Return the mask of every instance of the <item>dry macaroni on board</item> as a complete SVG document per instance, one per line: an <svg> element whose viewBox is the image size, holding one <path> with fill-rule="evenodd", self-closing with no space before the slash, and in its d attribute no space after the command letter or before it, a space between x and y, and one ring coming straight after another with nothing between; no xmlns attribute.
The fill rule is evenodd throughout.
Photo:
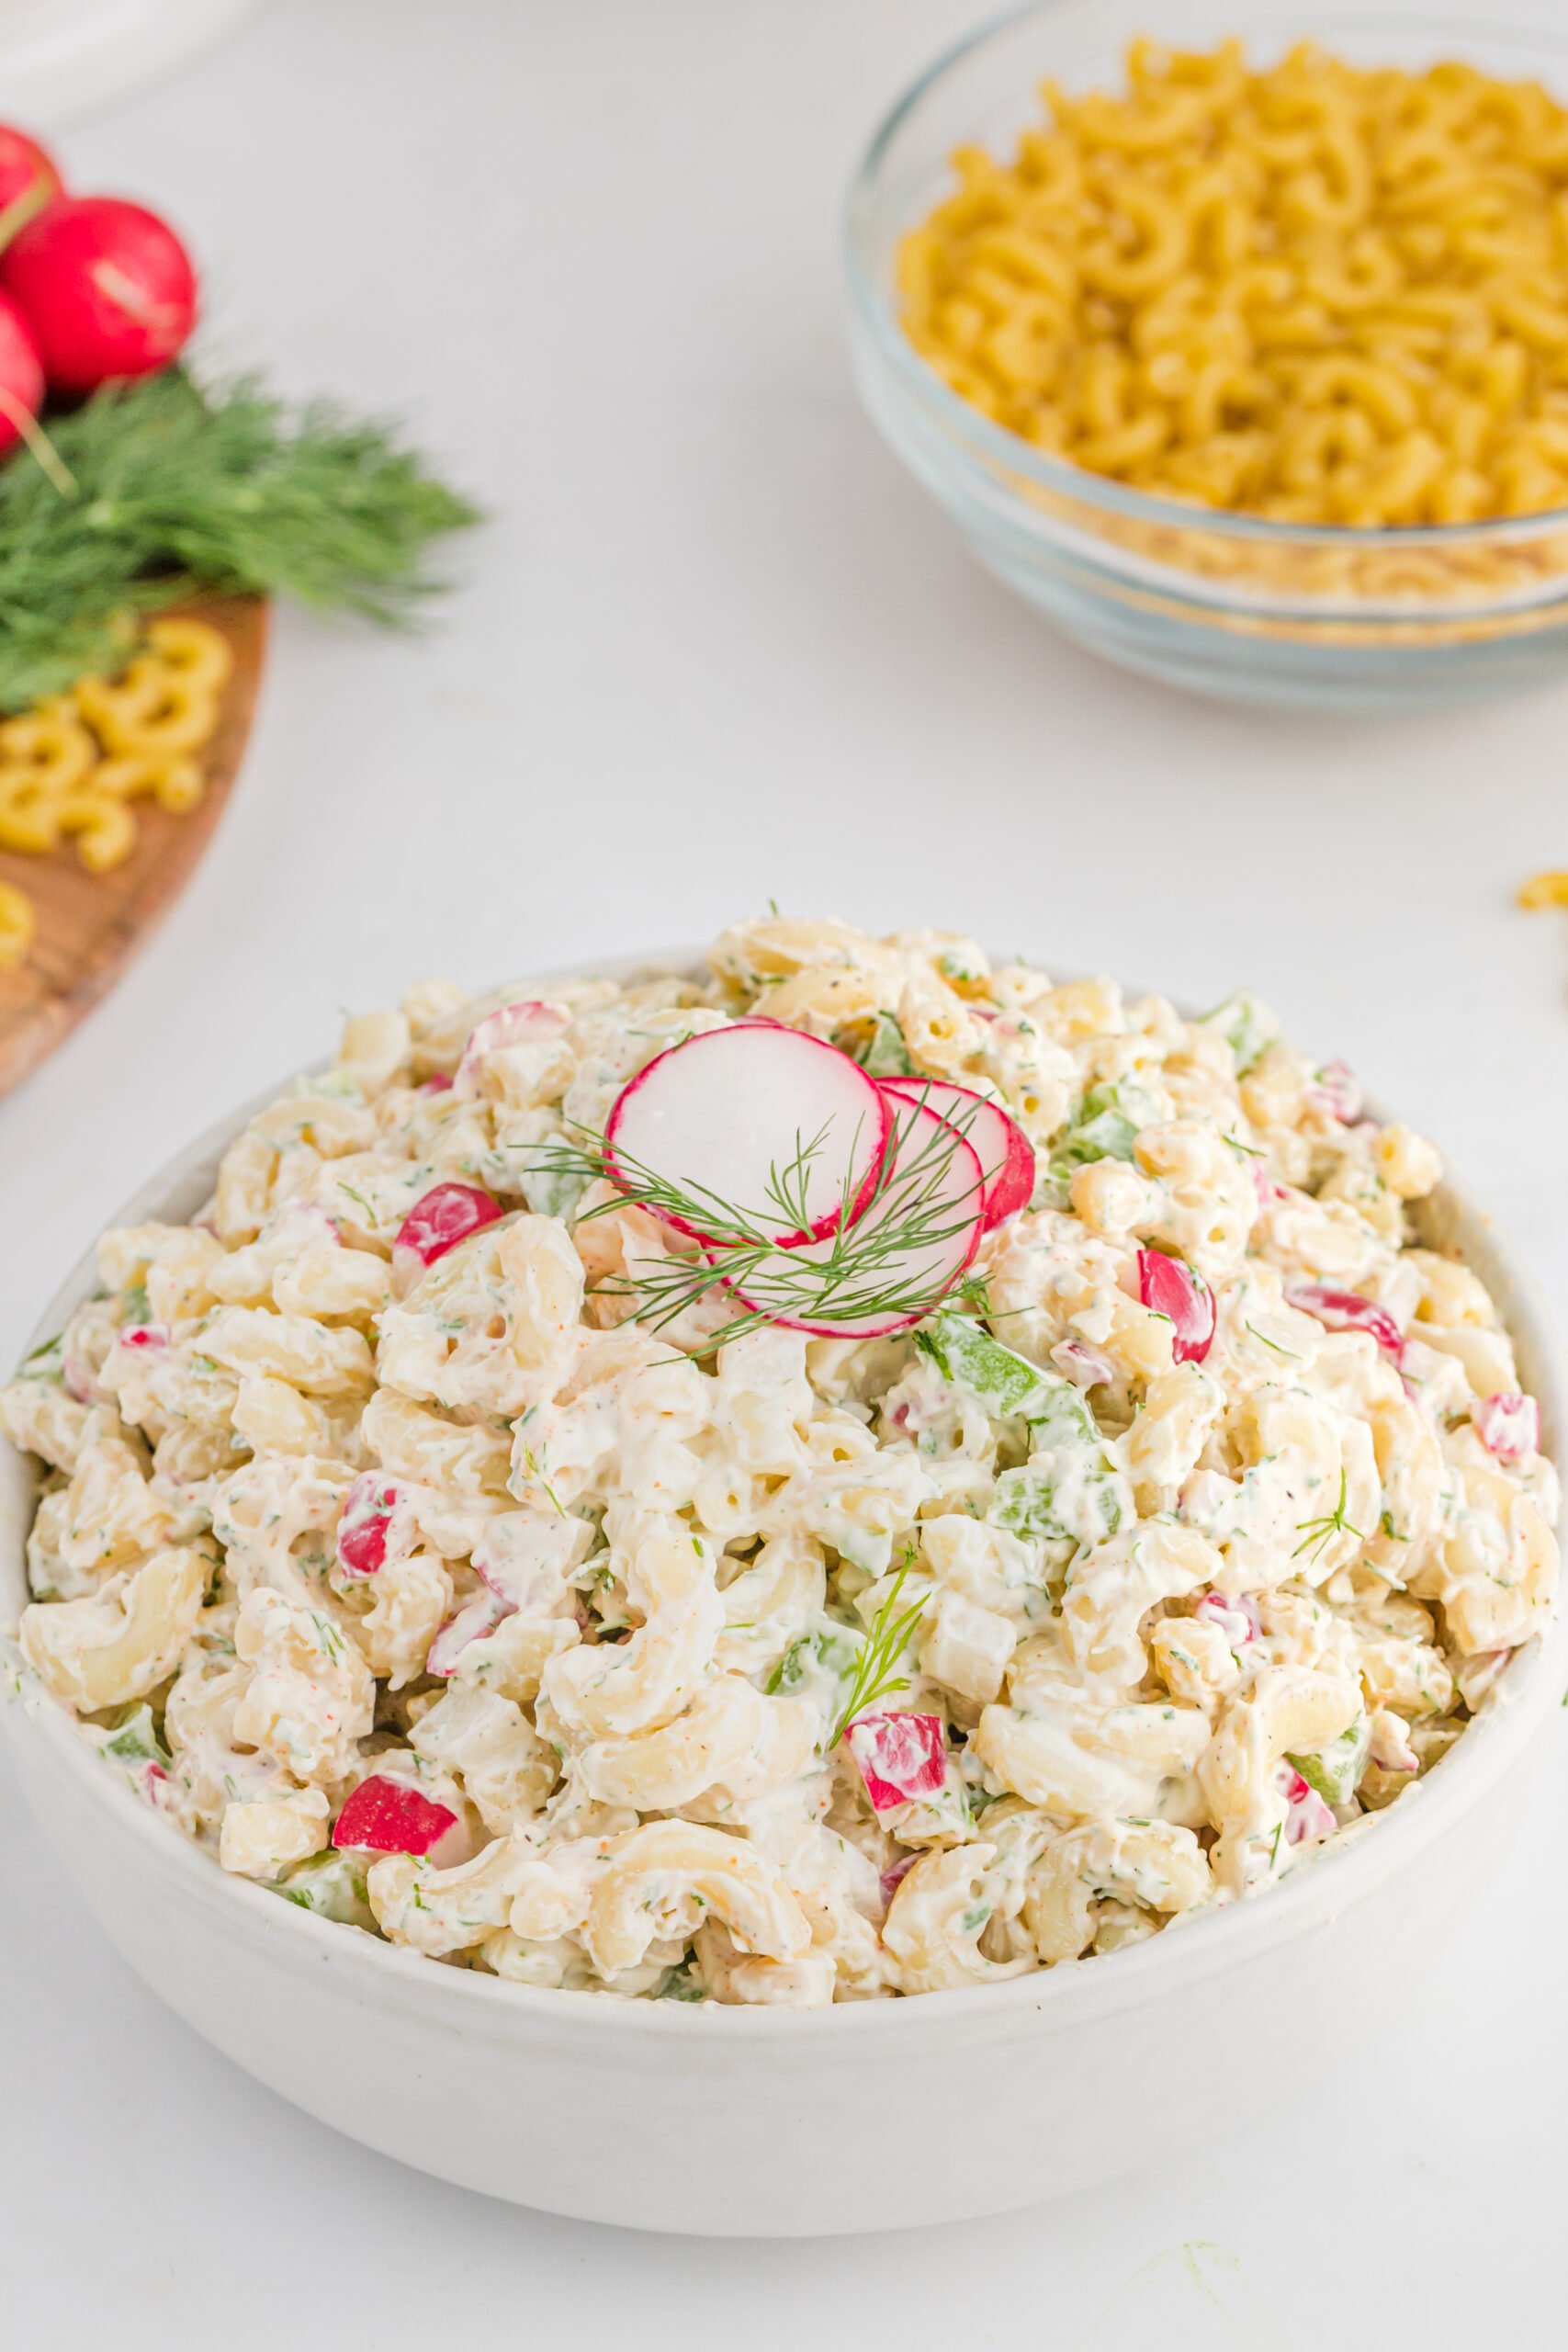
<svg viewBox="0 0 1568 2352"><path fill-rule="evenodd" d="M1125 96L1070 95L1048 84L1049 125L1024 133L1010 164L969 146L953 157L960 186L903 242L898 273L905 327L917 349L962 397L1050 454L1141 488L1292 523L1385 526L1463 523L1568 506L1568 113L1535 83L1503 84L1452 62L1419 74L1357 67L1307 44L1268 71L1248 71L1239 41L1203 54L1174 53L1145 40L1130 46Z"/></svg>
<svg viewBox="0 0 1568 2352"><path fill-rule="evenodd" d="M1102 980L1063 984L931 931L875 941L842 924L769 919L726 932L703 978L571 984L520 1023L475 1024L511 1000L427 982L394 1011L349 1021L336 1064L262 1112L227 1149L212 1199L191 1224L110 1231L99 1245L102 1289L0 1396L4 1428L45 1464L19 1650L107 1760L224 1868L426 1955L536 1985L797 2007L989 1983L1147 1938L1182 1916L1261 1891L1404 1792L1445 1753L1554 1602L1556 1483L1494 1303L1472 1272L1413 1238L1411 1210L1438 1180L1438 1155L1407 1128L1369 1122L1344 1067L1313 1068L1245 996L1196 1023ZM1006 1105L1036 1148L1034 1202L987 1237L965 1283L915 1336L816 1340L771 1324L713 1349L726 1310L711 1295L655 1338L615 1278L690 1245L632 1204L592 1219L550 1142L603 1125L621 1084L667 1046L753 1009L855 1050L871 1069L957 1077ZM1141 1258L1177 1254L1212 1290L1217 1322L1201 1361L1142 1295ZM892 1644L903 1687L836 1736L873 1626ZM439 1186L489 1219L422 1264Z"/></svg>
<svg viewBox="0 0 1568 2352"><path fill-rule="evenodd" d="M71 691L0 721L0 848L28 856L47 855L73 841L80 863L94 874L110 871L129 858L137 838L132 803L149 797L168 812L185 814L200 803L206 786L198 757L215 733L233 659L227 639L212 626L189 617L165 616L147 623L144 644L116 677L84 676ZM0 881L0 971L24 963L36 935L36 914L25 891Z"/></svg>

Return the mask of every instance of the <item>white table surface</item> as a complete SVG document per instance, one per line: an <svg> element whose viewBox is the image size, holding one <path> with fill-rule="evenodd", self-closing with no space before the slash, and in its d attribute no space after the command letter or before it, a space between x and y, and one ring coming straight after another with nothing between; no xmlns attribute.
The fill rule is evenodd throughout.
<svg viewBox="0 0 1568 2352"><path fill-rule="evenodd" d="M412 643L284 618L243 786L194 887L120 989L0 1114L0 1360L9 1359L53 1282L134 1184L222 1109L330 1042L339 1006L373 1007L431 969L479 983L529 966L705 935L768 899L868 924L942 922L1068 968L1117 969L1194 1001L1255 984L1308 1046L1349 1057L1374 1091L1447 1146L1527 1251L1559 1317L1568 1302L1568 921L1513 911L1516 880L1568 852L1562 782L1568 681L1517 706L1380 724L1264 720L1187 703L1076 654L974 568L857 413L841 358L835 208L855 147L885 98L969 16L970 0L278 0L181 78L70 140L74 178L144 195L186 226L207 266L209 353L396 413L495 511L435 631ZM1559 2308L1568 1718L1543 1747L1518 1850L1492 1902L1454 1934L1418 1990L1369 1985L1373 2046L1288 2109L1182 2164L1021 2216L908 2238L771 2245L662 2241L538 2217L423 2179L298 2115L189 2035L111 1955L6 1787L0 1925L0 2337L33 2352L214 2340L229 2352L494 2335L597 2346L739 2335L759 2349L860 2343L896 2315L901 2335L1072 2352L1248 2346L1290 2352L1354 2341L1548 2343ZM1107 2084L1131 2118L1158 2086Z"/></svg>

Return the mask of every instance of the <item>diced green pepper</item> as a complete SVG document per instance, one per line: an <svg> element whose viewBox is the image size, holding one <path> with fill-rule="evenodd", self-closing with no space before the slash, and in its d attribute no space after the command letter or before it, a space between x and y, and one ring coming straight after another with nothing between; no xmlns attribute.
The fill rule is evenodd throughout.
<svg viewBox="0 0 1568 2352"><path fill-rule="evenodd" d="M1209 1013L1201 1016L1199 1025L1218 1030L1232 1046L1237 1076L1245 1076L1282 1033L1278 1017L1248 992L1237 991Z"/></svg>
<svg viewBox="0 0 1568 2352"><path fill-rule="evenodd" d="M282 1897L325 1918L375 1931L378 1925L367 1900L364 1865L345 1852L327 1849L288 1868L272 1886Z"/></svg>
<svg viewBox="0 0 1568 2352"><path fill-rule="evenodd" d="M145 1702L125 1713L104 1744L102 1752L120 1763L133 1767L153 1761L166 1769L171 1761L170 1755L159 1739L152 1710Z"/></svg>
<svg viewBox="0 0 1568 2352"><path fill-rule="evenodd" d="M1359 1716L1342 1736L1321 1751L1304 1755L1290 1754L1287 1759L1328 1804L1346 1804L1354 1794L1365 1770L1370 1743L1370 1725L1366 1715Z"/></svg>
<svg viewBox="0 0 1568 2352"><path fill-rule="evenodd" d="M938 1313L916 1332L916 1342L949 1380L969 1390L989 1413L998 1418L1020 1417L1033 1419L1043 1416L1056 1389L1065 1385L996 1340L979 1323L956 1315Z"/></svg>

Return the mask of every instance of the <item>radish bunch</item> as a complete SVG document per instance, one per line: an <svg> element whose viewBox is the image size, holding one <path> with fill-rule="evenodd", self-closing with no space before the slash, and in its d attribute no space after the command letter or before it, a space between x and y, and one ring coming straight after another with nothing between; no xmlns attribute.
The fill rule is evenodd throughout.
<svg viewBox="0 0 1568 2352"><path fill-rule="evenodd" d="M918 1324L963 1277L985 1233L1025 1206L1034 1186L1034 1153L1026 1137L998 1104L951 1080L873 1077L839 1048L797 1030L755 1017L692 1036L655 1057L620 1091L605 1128L604 1171L613 1183L699 1247L745 1312L821 1337L881 1337Z"/></svg>
<svg viewBox="0 0 1568 2352"><path fill-rule="evenodd" d="M188 254L175 233L154 213L123 198L68 194L54 159L27 134L0 124L0 453L28 434L48 394L76 400L107 382L154 373L175 358L189 337L197 311L197 281Z"/></svg>

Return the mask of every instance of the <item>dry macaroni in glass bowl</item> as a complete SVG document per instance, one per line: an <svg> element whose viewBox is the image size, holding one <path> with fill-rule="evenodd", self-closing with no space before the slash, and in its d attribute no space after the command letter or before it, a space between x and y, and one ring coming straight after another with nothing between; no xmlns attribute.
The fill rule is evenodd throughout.
<svg viewBox="0 0 1568 2352"><path fill-rule="evenodd" d="M703 975L468 997L439 982L345 1028L338 1061L251 1120L194 1222L111 1230L99 1245L102 1288L0 1395L4 1428L46 1465L18 1648L107 1761L223 1869L421 1954L536 1986L797 2007L993 1982L1150 1937L1183 1917L1265 1890L1402 1795L1445 1753L1554 1602L1556 1481L1493 1300L1467 1267L1420 1245L1414 1208L1438 1181L1438 1155L1405 1127L1366 1119L1350 1073L1303 1059L1249 997L1189 1022L1163 1000L990 961L966 939L770 919L727 931ZM841 1051L796 1056L807 1074L912 1101L950 1160L970 1150L956 1104L979 1096L1026 1145L1022 1204L969 1234L930 1298L868 1336L818 1336L743 1309L736 1258L691 1238L602 1143L628 1079L697 1067L716 1032L730 1056L779 1050L779 1024ZM859 1202L818 1255L867 1231Z"/></svg>

